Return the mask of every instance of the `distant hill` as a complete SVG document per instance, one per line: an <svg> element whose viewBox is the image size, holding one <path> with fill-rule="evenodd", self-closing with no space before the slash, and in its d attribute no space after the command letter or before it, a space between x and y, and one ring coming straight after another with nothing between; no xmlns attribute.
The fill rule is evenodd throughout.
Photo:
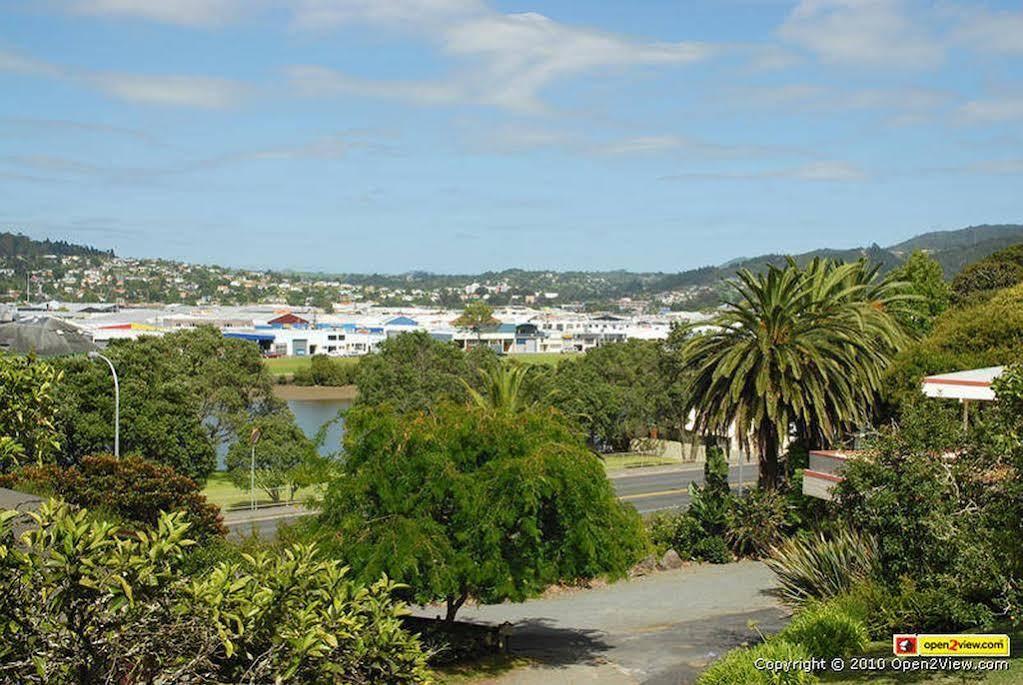
<svg viewBox="0 0 1023 685"><path fill-rule="evenodd" d="M65 241L35 240L21 234L8 232L0 232L0 258L26 257L35 258L47 255L68 256L113 257L115 253L111 250L105 251L93 247L70 243Z"/></svg>
<svg viewBox="0 0 1023 685"><path fill-rule="evenodd" d="M888 247L873 246L848 249L823 248L791 256L801 265L816 257L845 261L852 261L862 258L882 265L882 271L886 272L900 265L913 251L924 250L933 256L942 266L947 278L951 278L967 264L983 258L1010 245L1023 242L1023 225L1007 224L1003 225L981 225L956 230L928 232ZM782 266L788 256L780 254L768 254L760 256L730 260L719 266L709 266L673 274L665 274L648 285L648 290L664 291L693 286L712 286L743 268L756 272L766 269L769 265Z"/></svg>
<svg viewBox="0 0 1023 685"><path fill-rule="evenodd" d="M916 250L926 250L930 252L941 252L949 250L971 250L975 248L988 249L987 243L1000 245L996 250L1014 243L1023 242L1023 225L1003 224L1001 225L981 225L955 230L927 232L887 248L892 252L903 257Z"/></svg>

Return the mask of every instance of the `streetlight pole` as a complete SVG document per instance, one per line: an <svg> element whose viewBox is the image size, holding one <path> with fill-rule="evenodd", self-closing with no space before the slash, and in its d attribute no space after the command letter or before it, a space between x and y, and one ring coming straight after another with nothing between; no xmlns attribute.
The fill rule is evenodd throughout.
<svg viewBox="0 0 1023 685"><path fill-rule="evenodd" d="M119 384L116 370L111 360L107 357L95 351L90 351L87 356L91 359L100 359L106 362L110 369L113 377L114 389L114 399L115 403L114 414L114 454L117 459L120 455L119 442Z"/></svg>
<svg viewBox="0 0 1023 685"><path fill-rule="evenodd" d="M261 435L261 430L257 427L252 430L250 437L251 450L250 467L250 510L256 510L255 489L255 449Z"/></svg>

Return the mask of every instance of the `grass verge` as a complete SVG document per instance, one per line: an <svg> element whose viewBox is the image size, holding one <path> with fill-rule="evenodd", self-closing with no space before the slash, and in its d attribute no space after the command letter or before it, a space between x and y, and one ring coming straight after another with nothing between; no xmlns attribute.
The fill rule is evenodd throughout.
<svg viewBox="0 0 1023 685"><path fill-rule="evenodd" d="M233 508L242 508L250 504L250 491L237 488L231 481L226 472L216 472L208 478L203 494L209 502L215 504L220 507L222 511L227 511ZM312 496L321 494L322 485L300 489L296 494L294 502L302 502ZM256 489L256 506L268 505L273 503L263 490Z"/></svg>

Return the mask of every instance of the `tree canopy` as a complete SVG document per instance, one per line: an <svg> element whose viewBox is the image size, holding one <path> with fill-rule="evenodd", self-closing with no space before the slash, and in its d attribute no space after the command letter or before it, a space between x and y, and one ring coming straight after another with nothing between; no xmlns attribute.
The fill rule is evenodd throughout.
<svg viewBox="0 0 1023 685"><path fill-rule="evenodd" d="M550 402L582 427L591 446L598 450L627 450L631 438L649 436L651 429L661 426L677 434L686 423L681 408L683 372L671 367L675 361L672 350L677 337L666 342L633 340L605 345L589 351L584 355L562 361L549 377L546 386Z"/></svg>
<svg viewBox="0 0 1023 685"><path fill-rule="evenodd" d="M316 446L295 423L290 411L285 410L278 413L256 417L239 431L243 439L236 440L227 451L226 463L232 483L240 489L246 490L250 487L252 451L251 437L254 430L259 430L259 438L255 445L255 485L266 493L272 501L279 501L289 488L292 496L298 485L296 481L301 465L316 458Z"/></svg>
<svg viewBox="0 0 1023 685"><path fill-rule="evenodd" d="M483 327L496 325L500 322L493 315L493 310L485 301L477 300L468 303L459 317L452 322L456 326L469 329L477 332Z"/></svg>
<svg viewBox="0 0 1023 685"><path fill-rule="evenodd" d="M817 259L800 269L792 260L783 268L771 267L760 275L744 270L730 283L735 295L709 323L710 330L687 341L682 355L694 374L686 407L695 413L695 429L707 435L727 435L733 429L746 448L755 447L760 459L760 482L767 488L779 483L779 448L793 429L810 442L825 443L866 421L880 389L883 372L903 342L903 331L891 312L905 299L903 283L877 279L877 268L858 262L844 264Z"/></svg>
<svg viewBox="0 0 1023 685"><path fill-rule="evenodd" d="M360 359L355 375L355 382L358 387L357 405L389 404L400 412L413 412L428 409L444 398L459 402L467 400L466 384L477 389L483 385L478 369L497 365L497 357L490 350L476 349L464 352L453 344L439 341L422 331L403 333L383 341L377 352Z"/></svg>
<svg viewBox="0 0 1023 685"><path fill-rule="evenodd" d="M945 281L942 267L940 263L923 251L918 250L913 252L904 264L893 271L891 278L906 283L908 291L917 298L905 302L896 314L900 322L906 330L916 336L923 335L930 331L935 319L949 307L951 299L951 290L949 284Z"/></svg>
<svg viewBox="0 0 1023 685"><path fill-rule="evenodd" d="M469 596L485 602L521 600L553 583L603 575L623 576L646 548L642 524L634 509L618 501L598 459L585 448L572 429L552 410L525 410L515 413L444 402L430 412L403 416L387 406L353 408L347 416L345 474L331 484L324 498L320 523L339 535L343 556L368 579L385 572L389 578L409 585L417 603L446 602L449 621Z"/></svg>
<svg viewBox="0 0 1023 685"><path fill-rule="evenodd" d="M253 343L226 338L212 326L114 343L106 351L117 370L121 391L121 442L123 454L133 453L169 466L201 482L216 467L216 447L235 438L238 429L252 417L277 412L285 405L273 396L270 375ZM114 400L109 369L88 359L79 357L62 360L64 379L57 387L57 417L63 440L62 458L73 464L86 455L112 452Z"/></svg>

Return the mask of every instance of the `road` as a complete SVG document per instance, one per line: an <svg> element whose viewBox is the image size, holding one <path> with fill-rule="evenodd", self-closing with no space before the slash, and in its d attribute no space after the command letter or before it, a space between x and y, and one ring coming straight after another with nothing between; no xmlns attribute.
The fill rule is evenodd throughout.
<svg viewBox="0 0 1023 685"><path fill-rule="evenodd" d="M612 474L609 478L616 492L621 499L634 505L640 513L650 513L662 510L684 507L689 503L689 484L693 482L702 483L703 476L702 465L681 468L669 467L644 468ZM233 534L248 535L254 531L262 537L274 537L279 523L289 522L310 512L299 506L290 506L261 509L255 512L235 511L225 513L225 523ZM747 485L754 484L756 477L755 464L743 465L743 476ZM732 466L729 478L734 490L739 482L739 466Z"/></svg>
<svg viewBox="0 0 1023 685"><path fill-rule="evenodd" d="M689 486L691 482L701 483L703 479L702 465L681 469L674 468L636 469L636 473L611 474L610 479L617 494L622 500L632 503L640 513L649 513L660 510L684 507L689 503ZM755 464L743 464L743 478L747 486L755 483L757 473ZM739 482L739 466L731 466L729 480L734 490Z"/></svg>
<svg viewBox="0 0 1023 685"><path fill-rule="evenodd" d="M570 591L521 603L463 607L458 620L495 624L510 623L509 651L531 659L531 665L483 682L479 685L544 685L551 683L614 685L675 685L693 682L701 669L722 653L744 642L758 639L750 620L768 635L783 627L787 613L767 591L775 585L774 575L760 562L745 561L723 565L694 565L674 571L665 571L592 589ZM434 616L440 609L433 607L416 609L420 615Z"/></svg>

